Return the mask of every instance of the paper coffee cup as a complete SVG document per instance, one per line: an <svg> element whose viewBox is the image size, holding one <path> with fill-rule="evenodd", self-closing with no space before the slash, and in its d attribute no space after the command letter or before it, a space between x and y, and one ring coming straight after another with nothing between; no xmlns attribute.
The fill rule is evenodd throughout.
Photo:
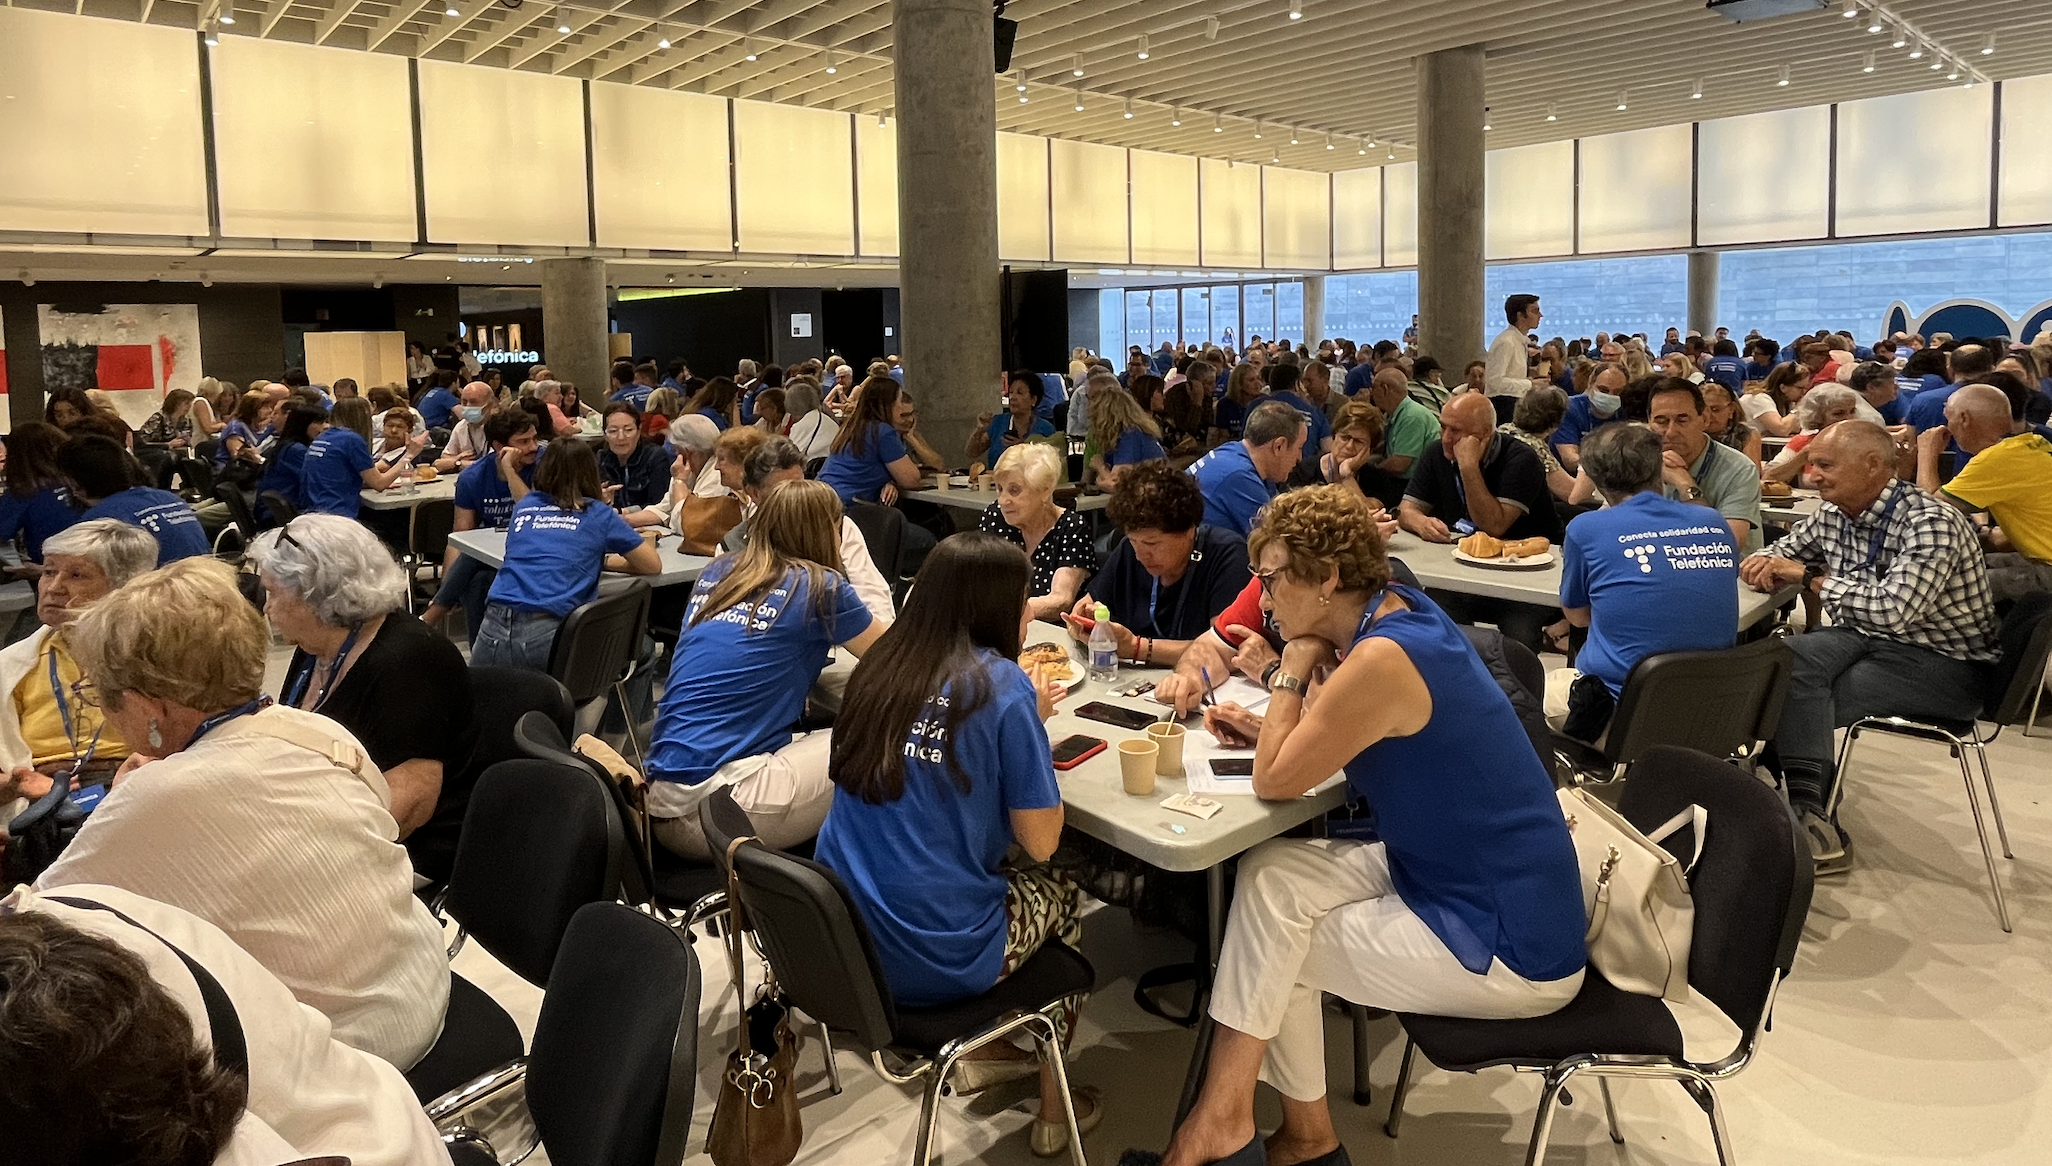
<svg viewBox="0 0 2052 1166"><path fill-rule="evenodd" d="M1159 753L1159 746L1152 738L1144 739L1131 739L1120 742L1118 747L1123 788L1128 795L1147 796L1154 792L1156 777L1156 759Z"/></svg>
<svg viewBox="0 0 2052 1166"><path fill-rule="evenodd" d="M1148 737L1158 745L1156 773L1164 777L1181 777L1184 773L1184 751L1187 733L1184 726L1172 722L1152 725L1147 729Z"/></svg>

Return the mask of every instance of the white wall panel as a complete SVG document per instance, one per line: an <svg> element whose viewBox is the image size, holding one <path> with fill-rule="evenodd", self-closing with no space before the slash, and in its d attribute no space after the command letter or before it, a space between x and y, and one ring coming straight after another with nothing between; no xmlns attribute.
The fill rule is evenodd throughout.
<svg viewBox="0 0 2052 1166"><path fill-rule="evenodd" d="M1417 238L1417 163L1413 161L1384 166L1384 263L1391 267L1415 266L1418 261Z"/></svg>
<svg viewBox="0 0 2052 1166"><path fill-rule="evenodd" d="M1332 266L1331 178L1326 173L1264 166L1263 224L1265 265L1271 268L1325 270Z"/></svg>
<svg viewBox="0 0 2052 1166"><path fill-rule="evenodd" d="M423 60L418 64L428 237L435 242L581 246L589 243L582 85L576 79ZM517 165L501 173L480 164L483 158L517 159Z"/></svg>
<svg viewBox="0 0 2052 1166"><path fill-rule="evenodd" d="M997 135L998 205L1000 258L1048 262L1051 257L1049 201L1048 139L1033 136L1002 132Z"/></svg>
<svg viewBox="0 0 2052 1166"><path fill-rule="evenodd" d="M727 102L722 98L629 85L595 83L591 88L594 186L599 246L729 252L733 246Z"/></svg>
<svg viewBox="0 0 2052 1166"><path fill-rule="evenodd" d="M205 235L208 224L196 46L191 31L11 8L0 9L0 186L0 228L21 231L85 231L169 235Z"/></svg>
<svg viewBox="0 0 2052 1166"><path fill-rule="evenodd" d="M1999 185L1999 224L2003 226L2052 223L2052 75L2047 75L2002 82L2002 140Z"/></svg>
<svg viewBox="0 0 2052 1166"><path fill-rule="evenodd" d="M1126 153L1125 148L1054 138L1051 150L1051 176L1054 261L1061 262L1128 262L1130 257Z"/></svg>
<svg viewBox="0 0 2052 1166"><path fill-rule="evenodd" d="M1972 89L1953 87L1844 103L1838 113L1836 232L1840 237L1985 227L1989 224L1992 138L1992 88L1980 85ZM1942 148L1914 163L1904 150L1907 143L1942 143Z"/></svg>
<svg viewBox="0 0 2052 1166"><path fill-rule="evenodd" d="M1573 251L1574 145L1572 140L1490 151L1486 154L1485 258L1492 260L1564 255Z"/></svg>
<svg viewBox="0 0 2052 1166"><path fill-rule="evenodd" d="M857 117L853 119L856 129L856 153L858 249L863 256L894 257L899 254L898 174L895 119L888 119L880 126L874 117Z"/></svg>
<svg viewBox="0 0 2052 1166"><path fill-rule="evenodd" d="M1333 177L1332 202L1334 252L1333 265L1339 271L1381 267L1383 169L1377 166L1363 169L1337 172Z"/></svg>
<svg viewBox="0 0 2052 1166"><path fill-rule="evenodd" d="M1817 238L1827 234L1830 152L1829 107L1817 106L1700 122L1697 171L1697 242L1704 246Z"/></svg>
<svg viewBox="0 0 2052 1166"><path fill-rule="evenodd" d="M738 100L734 104L736 151L736 198L740 249L745 252L854 255L853 162L848 114L827 110Z"/></svg>
<svg viewBox="0 0 2052 1166"><path fill-rule="evenodd" d="M1691 242L1691 198L1693 183L1692 126L1682 124L1581 139L1580 147L1579 220L1578 250L1593 253L1686 248Z"/></svg>
<svg viewBox="0 0 2052 1166"><path fill-rule="evenodd" d="M340 51L246 37L224 37L212 56L213 107L222 232L231 237L392 241L414 241L416 224L410 94L404 57Z"/></svg>
<svg viewBox="0 0 2052 1166"><path fill-rule="evenodd" d="M1202 235L1202 263L1209 267L1258 268L1262 263L1261 167L1249 164L1237 164L1205 158L1200 163Z"/></svg>
<svg viewBox="0 0 2052 1166"><path fill-rule="evenodd" d="M1132 220L1132 263L1192 266L1199 262L1198 162L1194 157L1134 149L1130 151Z"/></svg>

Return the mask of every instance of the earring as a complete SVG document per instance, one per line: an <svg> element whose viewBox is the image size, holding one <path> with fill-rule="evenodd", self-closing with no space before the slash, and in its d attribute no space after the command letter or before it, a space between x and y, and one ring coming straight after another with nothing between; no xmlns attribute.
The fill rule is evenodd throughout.
<svg viewBox="0 0 2052 1166"><path fill-rule="evenodd" d="M154 749L162 749L164 741L160 731L159 723L156 719L152 719L149 724L147 736L149 745Z"/></svg>
<svg viewBox="0 0 2052 1166"><path fill-rule="evenodd" d="M1321 607L1329 606L1330 602L1330 597L1322 594L1319 597L1319 603Z"/></svg>

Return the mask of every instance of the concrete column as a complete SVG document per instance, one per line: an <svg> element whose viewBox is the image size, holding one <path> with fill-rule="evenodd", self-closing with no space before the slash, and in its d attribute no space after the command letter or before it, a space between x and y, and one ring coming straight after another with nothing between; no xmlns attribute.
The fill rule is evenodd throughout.
<svg viewBox="0 0 2052 1166"><path fill-rule="evenodd" d="M1427 53L1417 59L1418 95L1418 227L1420 347L1448 369L1456 369L1481 356L1486 341L1484 304L1485 110L1484 52L1479 44Z"/></svg>
<svg viewBox="0 0 2052 1166"><path fill-rule="evenodd" d="M1327 337L1324 330L1326 289L1326 276L1306 276L1303 282L1303 343L1315 354L1319 341Z"/></svg>
<svg viewBox="0 0 2052 1166"><path fill-rule="evenodd" d="M907 387L917 402L923 434L943 455L958 457L978 415L996 409L1002 371L996 180L993 29L990 0L897 0L893 8L900 230L901 347Z"/></svg>
<svg viewBox="0 0 2052 1166"><path fill-rule="evenodd" d="M608 303L605 260L598 258L559 258L539 261L543 318L543 361L559 379L577 385L582 401L598 402L609 388Z"/></svg>
<svg viewBox="0 0 2052 1166"><path fill-rule="evenodd" d="M1687 255L1687 330L1696 331L1707 337L1712 336L1717 323L1721 261L1721 253L1713 251L1689 251Z"/></svg>

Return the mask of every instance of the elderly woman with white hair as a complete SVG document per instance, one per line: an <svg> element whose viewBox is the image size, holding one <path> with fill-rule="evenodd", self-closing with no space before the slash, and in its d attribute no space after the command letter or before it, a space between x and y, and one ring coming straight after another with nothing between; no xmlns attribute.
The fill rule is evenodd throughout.
<svg viewBox="0 0 2052 1166"><path fill-rule="evenodd" d="M1788 483L1797 481L1808 462L1808 446L1822 430L1840 421L1859 418L1860 396L1850 388L1833 384L1812 388L1797 404L1801 432L1790 438L1783 450L1762 469L1763 478Z"/></svg>
<svg viewBox="0 0 2052 1166"><path fill-rule="evenodd" d="M459 649L405 610L406 576L382 541L360 524L326 515L305 515L257 538L250 551L265 591L265 613L280 635L296 648L281 685L280 703L329 717L353 734L382 772L391 794L390 811L418 878L432 884L448 877L473 778L468 764L475 733L469 671ZM396 690L432 694L426 699L391 700Z"/></svg>
<svg viewBox="0 0 2052 1166"><path fill-rule="evenodd" d="M801 449L806 463L829 456L841 426L823 407L819 385L807 378L788 380L784 387L786 413L790 419L784 433Z"/></svg>
<svg viewBox="0 0 2052 1166"><path fill-rule="evenodd" d="M1032 566L1028 605L1034 618L1052 619L1070 608L1098 567L1090 530L1079 511L1058 506L1052 496L1061 474L1061 455L1046 444L1030 443L1012 446L998 458L993 477L999 498L984 511L978 529L1024 547Z"/></svg>
<svg viewBox="0 0 2052 1166"><path fill-rule="evenodd" d="M202 556L140 576L93 605L70 629L80 665L93 680L107 717L137 750L72 842L37 881L38 890L86 884L114 886L183 909L212 923L286 985L298 1000L329 1017L335 1038L405 1069L429 1050L444 1024L450 981L440 926L414 893L413 873L391 813L391 794L382 772L348 730L325 716L265 700L262 691L269 641L263 619L239 591L230 566Z"/></svg>

